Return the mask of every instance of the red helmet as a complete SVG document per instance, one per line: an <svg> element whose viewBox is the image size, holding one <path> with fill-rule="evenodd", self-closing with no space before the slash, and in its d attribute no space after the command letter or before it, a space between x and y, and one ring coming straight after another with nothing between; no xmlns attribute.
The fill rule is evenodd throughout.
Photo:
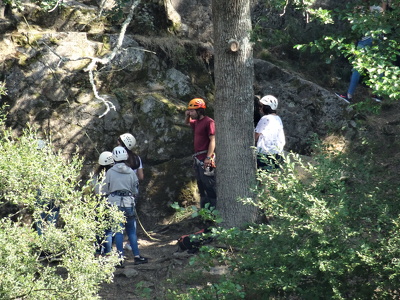
<svg viewBox="0 0 400 300"><path fill-rule="evenodd" d="M204 108L205 110L206 106L205 101L203 99L199 98L195 98L193 99L189 102L187 110L188 109L193 109Z"/></svg>

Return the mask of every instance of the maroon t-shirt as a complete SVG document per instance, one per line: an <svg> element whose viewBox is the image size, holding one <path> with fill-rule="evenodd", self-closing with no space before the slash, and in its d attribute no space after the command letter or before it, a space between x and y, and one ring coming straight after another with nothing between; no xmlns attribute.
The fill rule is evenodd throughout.
<svg viewBox="0 0 400 300"><path fill-rule="evenodd" d="M213 119L205 115L201 120L190 120L190 124L194 131L194 149L195 153L202 151L207 150L210 142L209 135L215 135L215 123ZM196 157L200 160L204 160L207 156L207 151L206 153L200 154Z"/></svg>

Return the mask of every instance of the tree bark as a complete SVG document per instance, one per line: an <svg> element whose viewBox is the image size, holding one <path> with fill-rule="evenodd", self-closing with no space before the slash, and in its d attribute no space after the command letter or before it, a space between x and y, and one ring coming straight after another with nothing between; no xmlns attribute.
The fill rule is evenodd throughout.
<svg viewBox="0 0 400 300"><path fill-rule="evenodd" d="M215 104L217 176L217 207L220 211L224 221L222 225L227 228L232 227L239 227L246 223L256 221L257 210L254 206L244 205L236 200L240 198L252 197L251 187L255 185L256 168L254 150L254 129L253 124L254 96L253 85L254 77L253 54L252 45L250 41L251 22L250 15L250 0L212 0L214 34L215 66Z"/></svg>

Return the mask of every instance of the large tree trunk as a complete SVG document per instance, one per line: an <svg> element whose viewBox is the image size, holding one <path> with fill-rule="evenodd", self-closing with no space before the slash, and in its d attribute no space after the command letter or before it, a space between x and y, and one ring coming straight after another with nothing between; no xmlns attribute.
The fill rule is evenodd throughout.
<svg viewBox="0 0 400 300"><path fill-rule="evenodd" d="M250 189L255 183L255 165L254 150L251 148L254 144L253 112L254 106L253 75L254 71L252 46L250 42L251 21L250 16L250 0L212 0L214 35L215 61L215 105L217 172L217 207L221 212L224 222L223 227L241 226L245 223L255 221L257 211L255 207L244 205L236 200L253 196Z"/></svg>

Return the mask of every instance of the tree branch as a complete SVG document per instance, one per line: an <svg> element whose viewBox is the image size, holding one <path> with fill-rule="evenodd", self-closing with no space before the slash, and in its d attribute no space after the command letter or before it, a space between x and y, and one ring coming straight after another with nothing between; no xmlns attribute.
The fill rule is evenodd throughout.
<svg viewBox="0 0 400 300"><path fill-rule="evenodd" d="M47 12L53 12L59 5L63 0L58 0L54 7Z"/></svg>
<svg viewBox="0 0 400 300"><path fill-rule="evenodd" d="M140 2L140 0L133 0L129 13L127 17L123 23L121 29L116 46L113 48L112 52L108 54L101 58L88 56L73 59L61 56L54 51L51 47L44 42L42 42L51 52L59 58L58 67L63 63L71 61L77 61L86 59L91 61L83 70L89 74L89 81L92 87L93 93L95 98L103 103L106 107L106 111L99 116L100 119L107 114L111 109L116 110L115 106L112 102L107 100L99 95L97 89L93 73L99 63L105 65L110 63L115 57L120 50L125 36L126 30L128 26L133 18L134 12L136 8ZM136 49L154 54L156 54L155 52L138 48L134 48ZM63 1L59 0L58 3ZM29 42L29 38L27 35L28 40Z"/></svg>
<svg viewBox="0 0 400 300"><path fill-rule="evenodd" d="M110 54L102 58L91 58L90 57L91 61L84 71L89 73L89 79L92 86L93 91L95 98L101 101L105 104L106 108L105 112L98 117L101 118L104 116L112 109L116 110L116 109L113 103L99 96L97 90L94 80L93 71L96 67L98 63L104 64L108 64L113 60L120 49L122 45L125 34L127 27L130 23L133 17L135 8L136 8L140 1L141 0L134 0L131 7L128 15L125 21L123 22L116 46Z"/></svg>
<svg viewBox="0 0 400 300"><path fill-rule="evenodd" d="M284 16L286 14L286 10L289 4L289 0L286 0L286 1L283 12L282 13L281 15L280 13L280 17Z"/></svg>

